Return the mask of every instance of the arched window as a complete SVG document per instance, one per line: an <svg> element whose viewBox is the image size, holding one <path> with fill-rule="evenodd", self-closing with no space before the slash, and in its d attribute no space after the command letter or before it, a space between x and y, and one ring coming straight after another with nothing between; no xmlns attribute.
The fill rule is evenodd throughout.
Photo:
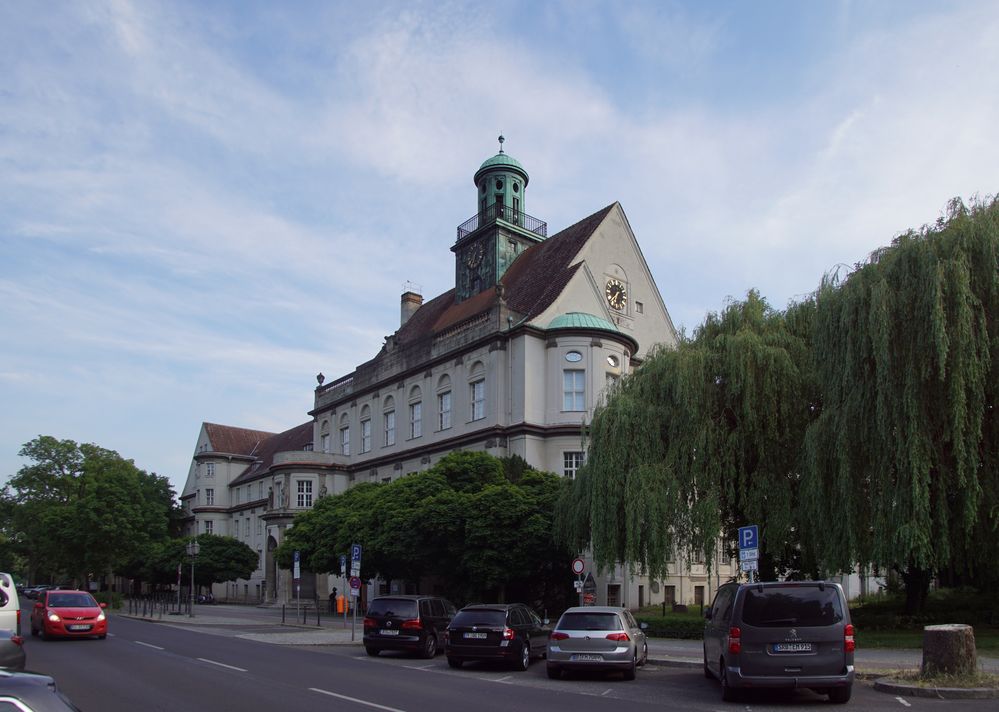
<svg viewBox="0 0 999 712"><path fill-rule="evenodd" d="M409 401L409 436L411 440L422 436L422 393L419 386L415 386L410 390Z"/></svg>
<svg viewBox="0 0 999 712"><path fill-rule="evenodd" d="M485 370L481 361L477 361L472 366L469 372L469 387L470 421L482 420L485 416Z"/></svg>
<svg viewBox="0 0 999 712"><path fill-rule="evenodd" d="M371 410L368 405L364 405L361 410L360 421L360 452L365 453L371 451Z"/></svg>
<svg viewBox="0 0 999 712"><path fill-rule="evenodd" d="M340 427L339 431L340 435L340 453L346 456L350 456L350 438L349 417L347 413L344 413L340 419Z"/></svg>
<svg viewBox="0 0 999 712"><path fill-rule="evenodd" d="M330 438L330 426L329 421L324 419L321 424L320 431L320 438L321 452L329 453L331 445Z"/></svg>
<svg viewBox="0 0 999 712"><path fill-rule="evenodd" d="M451 428L452 422L452 400L451 379L446 373L438 380L437 395L438 419L438 430L445 430Z"/></svg>
<svg viewBox="0 0 999 712"><path fill-rule="evenodd" d="M383 442L383 446L391 446L395 444L396 436L396 424L395 420L396 416L394 399L391 395L385 398L383 405L383 431L384 437Z"/></svg>

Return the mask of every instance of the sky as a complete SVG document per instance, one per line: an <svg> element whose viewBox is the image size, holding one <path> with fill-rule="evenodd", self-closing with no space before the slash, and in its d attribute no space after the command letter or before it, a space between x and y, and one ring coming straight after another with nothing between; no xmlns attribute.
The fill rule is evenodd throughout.
<svg viewBox="0 0 999 712"><path fill-rule="evenodd" d="M399 296L410 282L428 299L453 287L455 228L477 210L472 174L497 148L497 135L531 175L523 209L548 223L550 235L620 200L675 324L691 334L707 315L756 288L776 309L808 296L828 272L856 264L900 233L936 221L950 199L993 196L999 186L999 3L955 0L603 2L592 0L480 2L56 1L6 0L0 9L0 483L27 463L17 452L39 434L97 443L170 480L181 492L202 421L279 432L308 421L318 372L335 379L372 357L399 323Z"/></svg>

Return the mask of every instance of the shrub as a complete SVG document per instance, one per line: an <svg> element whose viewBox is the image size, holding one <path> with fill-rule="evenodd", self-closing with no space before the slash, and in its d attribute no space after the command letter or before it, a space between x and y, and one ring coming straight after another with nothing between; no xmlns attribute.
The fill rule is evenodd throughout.
<svg viewBox="0 0 999 712"><path fill-rule="evenodd" d="M94 592L93 594L98 603L107 603L108 607L112 609L119 609L122 607L123 597L121 593L106 591Z"/></svg>

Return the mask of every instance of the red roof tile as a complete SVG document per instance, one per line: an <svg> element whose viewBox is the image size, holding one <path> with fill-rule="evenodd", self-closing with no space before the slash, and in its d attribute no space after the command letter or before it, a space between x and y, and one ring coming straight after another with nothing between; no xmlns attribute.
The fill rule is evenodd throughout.
<svg viewBox="0 0 999 712"><path fill-rule="evenodd" d="M232 482L231 486L242 483L264 473L272 466L275 453L294 451L303 451L313 443L313 421L309 421L279 434L273 435L261 443L256 453L257 459L249 468Z"/></svg>
<svg viewBox="0 0 999 712"><path fill-rule="evenodd" d="M212 451L232 454L247 455L253 455L263 441L273 436L273 433L205 422L204 424L210 443Z"/></svg>

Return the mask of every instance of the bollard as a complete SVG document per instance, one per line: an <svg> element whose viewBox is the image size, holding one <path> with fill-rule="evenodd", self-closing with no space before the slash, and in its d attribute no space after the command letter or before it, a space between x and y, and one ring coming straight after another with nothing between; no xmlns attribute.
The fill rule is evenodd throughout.
<svg viewBox="0 0 999 712"><path fill-rule="evenodd" d="M285 609L285 604L282 604L282 625L285 625L286 620L285 617L286 612Z"/></svg>
<svg viewBox="0 0 999 712"><path fill-rule="evenodd" d="M317 624L316 622L317 627L321 627L321 614L320 609L317 605L316 612L316 616Z"/></svg>

